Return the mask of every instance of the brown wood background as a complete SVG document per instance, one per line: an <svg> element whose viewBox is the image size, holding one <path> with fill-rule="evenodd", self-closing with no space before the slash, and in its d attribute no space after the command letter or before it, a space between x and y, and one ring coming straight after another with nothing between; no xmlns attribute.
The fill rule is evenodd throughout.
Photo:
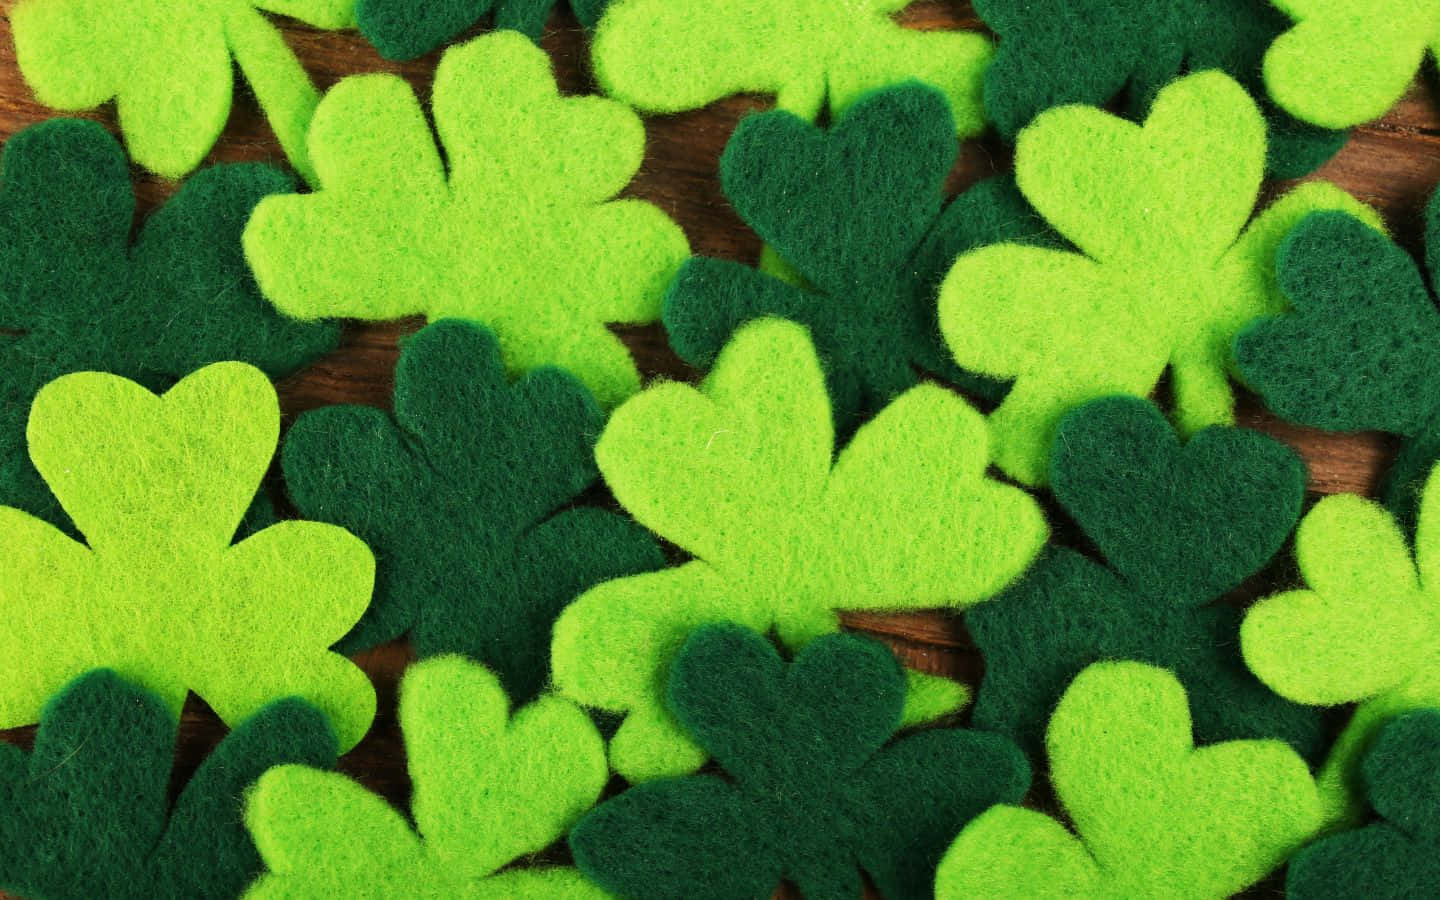
<svg viewBox="0 0 1440 900"><path fill-rule="evenodd" d="M754 262L761 244L728 207L716 178L717 160L735 123L747 112L766 105L766 98L738 97L689 114L649 119L646 162L626 194L655 202L685 228L695 253ZM1380 211L1399 240L1418 252L1422 208L1440 181L1440 108L1432 82L1416 83L1405 100L1382 121L1357 130L1346 150L1313 177L1331 180ZM388 406L398 336L423 324L412 321L398 324L351 326L340 350L280 386L286 416L320 406L345 402ZM1334 435L1282 424L1247 398L1241 405L1241 423L1278 436L1298 448L1310 465L1312 493L1371 492L1395 449L1383 435ZM394 643L356 657L377 683L381 712L369 736L340 762L340 769L403 806L409 793L402 742L393 716L396 679L411 657L406 646ZM938 612L902 615L853 614L846 617L850 626L885 638L911 666L977 683L981 663L956 616ZM405 65L386 62L355 33L317 31L287 20L279 20L293 49L322 90L350 74L385 71L401 74L425 97L439 53ZM8 12L17 0L0 0L0 139L57 114L37 104L17 71ZM240 78L232 117L210 161L285 160L274 138ZM562 90L573 94L595 91L587 69L586 36L564 8L553 15L542 45L551 53ZM180 785L225 731L205 705L192 697L183 714L175 778ZM622 332L646 375L691 378L696 375L668 351L659 325ZM1006 167L1010 154L997 140L968 141L950 180L955 192ZM901 15L902 22L917 28L982 28L966 1L918 0ZM134 168L141 217L173 192L176 185ZM1247 597L1296 577L1286 557L1278 561L1260 582L1241 589ZM33 727L0 733L0 738L26 746L33 740ZM113 107L88 114L115 130Z"/></svg>

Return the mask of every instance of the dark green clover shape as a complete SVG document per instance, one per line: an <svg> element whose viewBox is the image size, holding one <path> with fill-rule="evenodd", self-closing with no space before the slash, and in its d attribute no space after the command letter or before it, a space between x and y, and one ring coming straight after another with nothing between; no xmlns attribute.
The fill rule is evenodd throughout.
<svg viewBox="0 0 1440 900"><path fill-rule="evenodd" d="M748 321L771 315L806 324L826 365L837 420L845 434L919 380L918 368L995 400L1004 391L998 383L966 375L952 361L939 335L935 303L939 286L958 254L995 242L1040 242L1051 234L1007 178L980 183L944 208L943 187L958 150L948 103L937 90L912 84L876 92L858 102L827 132L785 111L749 115L737 128L721 159L721 184L734 209L797 274L800 285L730 261L695 256L684 265L667 293L663 316L671 345L688 363L707 368L738 327Z"/></svg>
<svg viewBox="0 0 1440 900"><path fill-rule="evenodd" d="M161 392L192 371L217 361L238 360L253 364L274 378L294 371L337 346L338 325L300 323L280 316L260 295L243 257L240 235L251 210L264 195L294 190L293 182L278 170L255 164L213 166L192 176L168 203L148 218L132 244L135 201L124 150L98 123L58 118L29 128L9 140L0 159L0 504L19 508L64 527L69 523L30 462L25 447L25 427L33 397L47 382L67 373L91 370L115 373Z"/></svg>
<svg viewBox="0 0 1440 900"><path fill-rule="evenodd" d="M405 343L397 369L393 415L370 407L326 407L300 416L286 438L281 460L290 496L305 518L342 525L376 551L377 571L374 601L360 622L336 647L349 654L409 633L419 657L459 652L494 669L516 705L532 699L547 682L550 633L555 617L573 598L599 582L660 568L665 560L653 538L632 520L598 508L567 508L599 478L592 451L605 419L588 391L572 375L555 368L538 369L513 384L508 380L496 338L480 325L445 319L423 329Z"/></svg>
<svg viewBox="0 0 1440 900"><path fill-rule="evenodd" d="M657 780L634 787L598 807L579 822L569 837L578 867L600 886L620 896L671 898L769 897L783 878L794 882L808 900L851 900L861 895L861 869L890 900L932 897L935 866L948 845L969 820L996 803L1017 803L1027 791L1031 770L1015 744L998 735L962 730L930 730L889 742L899 726L905 691L905 674L889 649L872 639L840 633L815 639L788 665L766 638L729 623L704 626L688 638L672 665L667 700L676 717L727 773Z"/></svg>
<svg viewBox="0 0 1440 900"><path fill-rule="evenodd" d="M1248 671L1238 651L1239 609L1211 603L1261 569L1283 545L1300 514L1306 479L1304 464L1286 445L1251 430L1209 427L1183 445L1161 413L1149 402L1128 396L1096 400L1062 418L1051 463L1054 497L1098 548L1107 566L1071 549L1053 545L1024 578L995 598L966 612L965 620L987 667L974 708L974 726L1010 735L1032 754L1040 755L1046 722L1069 682L1091 662L1116 659L1137 660L1174 671L1189 693L1196 743L1253 738L1280 738L1312 760L1322 749L1322 726L1316 711L1276 697Z"/></svg>
<svg viewBox="0 0 1440 900"><path fill-rule="evenodd" d="M1308 216L1286 237L1277 254L1278 282L1293 308L1289 312L1255 322L1235 339L1235 358L1243 377L1276 414L1300 424L1336 431L1378 430L1406 439L1382 487L1382 498L1402 523L1413 529L1419 493L1440 453L1440 316L1421 270L1406 251L1372 228L1342 213L1324 212ZM1440 197L1432 197L1426 211L1426 264L1432 285L1440 283Z"/></svg>
<svg viewBox="0 0 1440 900"><path fill-rule="evenodd" d="M242 822L244 792L266 769L289 762L330 769L336 761L336 739L322 713L298 699L276 700L230 733L197 768L171 808L169 790L177 725L161 699L108 670L95 670L74 680L51 699L42 716L32 753L0 743L0 889L25 897L123 900L165 898L229 898L237 896L264 867Z"/></svg>
<svg viewBox="0 0 1440 900"><path fill-rule="evenodd" d="M557 0L357 0L355 11L357 26L366 39L387 59L401 61L414 59L430 52L453 40L478 23L482 17L493 10L495 28L519 31L534 41L538 39ZM568 0L568 5L581 25L588 29L594 29L610 0Z"/></svg>
<svg viewBox="0 0 1440 900"><path fill-rule="evenodd" d="M975 12L999 38L998 50L984 80L985 108L1001 135L1010 140L1044 110L1069 103L1106 106L1123 97L1122 107L1131 118L1143 120L1159 90L1185 72L1219 68L1239 81L1261 105L1269 125L1267 170L1275 177L1290 178L1306 175L1330 159L1346 143L1347 134L1314 128L1287 115L1270 102L1261 77L1261 60L1273 40L1294 25L1290 18L1262 0L974 0Z"/></svg>
<svg viewBox="0 0 1440 900"><path fill-rule="evenodd" d="M1365 758L1361 770L1369 801L1380 820L1360 829L1327 837L1300 851L1289 863L1285 895L1293 900L1407 900L1411 898L1440 896L1440 710L1421 710L1397 718L1386 725Z"/></svg>

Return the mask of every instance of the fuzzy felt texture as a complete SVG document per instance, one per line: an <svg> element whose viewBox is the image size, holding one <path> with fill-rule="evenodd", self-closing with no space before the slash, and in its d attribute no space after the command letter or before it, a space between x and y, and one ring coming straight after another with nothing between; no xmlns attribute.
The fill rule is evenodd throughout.
<svg viewBox="0 0 1440 900"><path fill-rule="evenodd" d="M1295 21L1294 27L1277 38L1263 59L1264 82L1274 100L1292 115L1324 127L1345 128L1379 118L1401 99L1429 53L1440 56L1440 0L1272 0L1273 4Z"/></svg>
<svg viewBox="0 0 1440 900"><path fill-rule="evenodd" d="M34 395L46 382L75 371L105 371L124 376L158 392L205 364L233 359L251 363L273 377L286 375L337 346L340 328L328 323L301 323L281 317L260 295L243 258L239 236L252 209L263 196L293 190L293 182L277 170L254 164L215 166L197 174L143 224L132 243L135 201L126 158L121 146L96 122L56 119L33 126L9 139L0 158L0 502L68 528L68 521L26 456L24 426Z"/></svg>
<svg viewBox="0 0 1440 900"><path fill-rule="evenodd" d="M305 146L305 135L318 101L318 92L278 30L261 12L292 16L314 27L332 29L352 26L354 0L211 0L177 3L172 0L21 0L10 12L17 61L25 80L43 104L67 111L87 110L113 100L129 154L137 163L165 177L179 178L194 170L211 150L230 116L234 68L242 73L292 165L312 184L314 171Z"/></svg>
<svg viewBox="0 0 1440 900"><path fill-rule="evenodd" d="M714 623L692 633L677 656L668 681L667 702L679 722L721 765L725 774L664 779L636 787L605 803L582 819L569 837L577 865L607 890L626 897L687 898L769 897L783 878L795 884L806 898L852 898L861 896L861 869L890 900L929 898L935 866L950 840L972 818L995 803L1017 803L1029 788L1030 769L1019 749L1003 737L976 731L930 730L888 743L900 726L906 681L892 653L879 642L849 634L817 638L787 664L767 639L739 625Z"/></svg>
<svg viewBox="0 0 1440 900"><path fill-rule="evenodd" d="M1369 804L1380 819L1359 830L1331 836L1304 848L1291 860L1287 871L1286 896L1295 900L1395 900L1440 895L1440 798L1440 711L1429 709L1402 715L1386 725L1366 755L1361 770Z"/></svg>
<svg viewBox="0 0 1440 900"><path fill-rule="evenodd" d="M245 250L265 295L283 311L303 319L333 316L383 321L418 314L479 320L495 331L512 374L551 364L572 370L608 409L639 388L639 374L623 343L605 327L609 322L640 323L658 320L663 292L689 251L685 235L659 208L637 200L612 200L642 164L644 129L636 115L613 100L558 95L547 54L516 32L502 30L447 51L436 72L430 105L445 153L444 162L417 98L398 75L348 77L325 96L308 137L320 180L316 193L269 198L259 204L244 234Z"/></svg>
<svg viewBox="0 0 1440 900"><path fill-rule="evenodd" d="M989 445L984 419L961 398L935 385L921 385L900 396L863 427L837 458L829 399L819 361L803 326L766 318L741 327L701 387L669 382L654 386L617 410L595 449L601 472L620 503L642 523L695 557L679 567L608 582L590 590L563 612L556 625L551 662L559 689L584 704L628 716L610 744L613 767L633 781L694 771L706 757L663 705L664 672L687 635L707 622L733 621L762 632L773 631L792 650L840 627L836 609L887 610L967 607L993 595L1020 575L1040 550L1049 529L1032 497L985 477Z"/></svg>
<svg viewBox="0 0 1440 900"><path fill-rule="evenodd" d="M979 816L961 833L939 866L936 900L971 898L1187 898L1221 900L1246 888L1274 870L1318 831L1321 807L1306 764L1285 744L1273 740L1235 741L1195 748L1184 688L1170 672L1137 662L1118 661L1093 664L1076 678L1056 708L1046 735L1051 781L1075 834L1039 811L1000 805Z"/></svg>
<svg viewBox="0 0 1440 900"><path fill-rule="evenodd" d="M1053 546L1021 580L998 597L966 612L966 624L985 660L985 672L974 712L974 726L1011 735L1033 756L1040 752L1046 721L1069 682L1089 664L1106 659L1135 659L1174 671L1188 691L1196 739L1204 743L1241 738L1280 738L1309 759L1320 755L1325 738L1317 711L1283 700L1260 683L1247 669L1237 648L1241 611L1214 601L1256 573L1278 552L1299 518L1306 485L1305 465L1288 446L1256 432L1219 426L1203 430L1184 444L1149 401L1125 396L1096 400L1062 418L1051 463L1051 481L1057 501L1096 546L1108 566L1066 547Z"/></svg>
<svg viewBox="0 0 1440 900"><path fill-rule="evenodd" d="M377 555L376 594L368 611L337 649L348 654L409 634L419 657L458 652L490 666L516 704L531 700L547 683L551 628L558 611L586 589L607 580L661 568L665 559L647 531L622 516L596 508L566 508L599 477L592 451L605 419L586 389L565 371L540 368L513 385L507 380L495 338L478 325L446 319L429 326L405 342L397 370L393 415L367 407L335 406L303 414L287 434L282 459L288 492L302 516L343 526L366 542Z"/></svg>
<svg viewBox="0 0 1440 900"><path fill-rule="evenodd" d="M665 296L664 321L672 347L690 364L708 368L738 325L770 314L807 325L823 360L840 431L845 435L899 394L919 383L919 369L996 399L1003 387L989 380L969 377L953 364L940 338L935 306L939 284L958 254L990 243L1040 241L1047 232L1008 178L982 182L944 208L944 182L955 160L957 145L943 97L933 89L915 84L878 91L855 104L828 133L780 110L744 118L721 157L720 176L727 198L740 215L800 277L797 284L730 261L698 257L687 262Z"/></svg>
<svg viewBox="0 0 1440 900"><path fill-rule="evenodd" d="M216 363L182 380L161 397L124 378L100 373L69 374L46 386L35 399L27 429L31 459L83 536L84 544L19 510L0 506L0 607L9 623L0 633L0 653L7 677L0 681L0 729L36 723L45 700L78 674L103 665L156 692L175 715L190 689L229 724L241 722L275 698L297 695L328 715L343 751L353 746L369 727L377 702L365 672L326 649L355 625L370 599L374 565L372 554L359 539L330 524L284 521L231 546L234 534L275 452L280 416L275 390L261 371L242 363Z"/></svg>
<svg viewBox="0 0 1440 900"><path fill-rule="evenodd" d="M453 655L418 662L408 669L400 685L399 714L411 783L410 819L346 776L295 765L273 768L260 779L249 799L244 819L269 870L247 891L246 898L339 897L384 900L397 897L550 898L557 900L602 900L607 896L572 868L508 866L555 843L598 798L608 777L602 738L582 711L556 696L543 698L514 712L497 678L481 666Z"/></svg>
<svg viewBox="0 0 1440 900"><path fill-rule="evenodd" d="M1001 135L1010 140L1045 109L1077 102L1104 107L1123 96L1126 116L1142 120L1161 88L1185 71L1220 70L1239 81L1260 103L1268 124L1268 171L1276 177L1291 178L1307 174L1331 158L1343 145L1347 136L1305 125L1276 108L1265 96L1260 63L1272 40L1289 26L1289 19L1262 0L994 0L974 0L975 12L1000 39L994 60L985 72L984 91L986 110Z"/></svg>
<svg viewBox="0 0 1440 900"><path fill-rule="evenodd" d="M1361 810L1360 762L1383 722L1404 711L1440 705L1440 664L1434 650L1440 634L1440 472L1438 467L1422 497L1413 553L1393 516L1377 504L1352 494L1324 498L1305 517L1296 536L1295 557L1308 588L1282 593L1259 602L1247 615L1241 633L1243 654L1250 668L1279 694L1305 704L1326 705L1360 702L1352 720L1335 743L1319 777L1328 823L1353 822Z"/></svg>
<svg viewBox="0 0 1440 900"><path fill-rule="evenodd" d="M1149 395L1168 367L1177 422L1187 436L1209 425L1232 423L1234 398L1228 380L1233 336L1253 319L1285 307L1272 275L1277 244L1306 214L1321 209L1344 209L1379 224L1372 211L1330 184L1312 183L1296 188L1251 221L1262 180L1266 146L1264 120L1254 102L1234 80L1213 70L1179 79L1160 92L1143 127L1092 107L1072 106L1045 111L1019 137L1016 155L1017 184L1041 215L1081 252L1000 244L960 257L941 288L939 320L947 342L961 368L1017 382L992 417L997 465L1028 485L1043 482L1058 420L1066 410L1107 394Z"/></svg>
<svg viewBox="0 0 1440 900"><path fill-rule="evenodd" d="M605 92L644 112L667 113L700 108L730 95L748 93L775 94L777 107L814 121L826 107L835 118L866 92L913 79L941 89L949 103L958 135L977 136L985 127L981 76L993 53L990 41L978 32L906 29L892 19L913 0L789 0L781 5L767 0L612 0L595 33L591 62L598 82Z"/></svg>
<svg viewBox="0 0 1440 900"><path fill-rule="evenodd" d="M538 39L557 0L355 0L355 15L360 31L385 58L393 60L411 60L438 49L478 23L487 13L494 12L494 27L519 31L532 40ZM610 0L568 0L567 5L582 26L593 29Z"/></svg>
<svg viewBox="0 0 1440 900"><path fill-rule="evenodd" d="M32 753L0 743L0 888L18 896L55 899L231 898L237 896L262 868L259 858L241 820L243 791L269 767L288 763L333 767L337 750L334 736L322 714L300 700L283 699L266 706L225 737L196 770L171 808L169 793L177 721L162 699L107 670L96 670L73 680L45 705Z"/></svg>

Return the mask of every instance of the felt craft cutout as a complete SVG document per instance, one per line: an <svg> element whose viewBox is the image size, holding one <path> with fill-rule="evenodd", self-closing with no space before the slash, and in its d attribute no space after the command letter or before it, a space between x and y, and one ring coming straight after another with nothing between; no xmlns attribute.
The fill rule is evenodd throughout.
<svg viewBox="0 0 1440 900"><path fill-rule="evenodd" d="M1298 520L1306 486L1306 467L1288 446L1254 431L1219 427L1205 429L1183 444L1158 410L1146 400L1114 396L1092 402L1062 418L1051 463L1051 481L1057 501L1098 548L1107 566L1066 547L1054 546L1016 583L995 599L966 612L966 625L986 663L974 713L974 726L1011 735L1033 756L1040 752L1046 720L1067 685L1085 666L1103 659L1135 659L1174 671L1189 693L1196 738L1203 743L1240 738L1280 738L1310 759L1322 752L1324 735L1317 711L1278 698L1248 671L1239 653L1240 610L1212 602L1254 575L1278 552Z"/></svg>
<svg viewBox="0 0 1440 900"><path fill-rule="evenodd" d="M569 836L578 866L600 885L620 896L708 898L769 897L784 877L807 898L861 897L861 868L887 899L929 898L935 865L954 833L992 804L1019 802L1028 788L1031 770L1017 747L999 735L960 730L930 730L888 743L900 725L906 683L899 663L882 643L849 634L818 638L787 664L767 639L735 624L712 624L693 632L674 660L666 697L677 719L720 764L728 777L701 775L650 782L620 794L584 817Z"/></svg>
<svg viewBox="0 0 1440 900"><path fill-rule="evenodd" d="M385 58L393 60L411 60L431 52L456 38L493 10L495 27L516 30L533 40L538 39L557 0L355 0L355 15L360 31ZM584 28L594 28L609 0L568 0L567 5Z"/></svg>
<svg viewBox="0 0 1440 900"><path fill-rule="evenodd" d="M1435 0L1272 0L1275 6L1296 22L1294 27L1278 37L1267 52L1263 65L1264 81L1275 101L1292 115L1324 127L1345 128L1379 118L1402 98L1428 54L1440 55L1440 3Z"/></svg>
<svg viewBox="0 0 1440 900"><path fill-rule="evenodd" d="M1082 252L1001 244L961 256L941 287L939 320L947 342L961 368L1017 382L993 416L996 464L1027 485L1043 481L1058 419L1066 410L1105 394L1149 395L1168 367L1182 433L1233 422L1233 395L1227 380L1232 336L1254 318L1284 307L1272 281L1275 245L1305 214L1330 207L1350 211L1378 224L1370 210L1329 183L1307 183L1281 198L1248 225L1261 185L1265 152L1264 120L1254 102L1234 80L1214 71L1188 76L1161 90L1143 127L1088 106L1061 107L1042 114L1019 137L1016 155L1017 184L1041 215Z"/></svg>
<svg viewBox="0 0 1440 900"><path fill-rule="evenodd" d="M60 525L69 524L24 451L24 421L36 392L47 382L72 371L107 371L133 379L152 390L164 390L192 371L214 361L237 360L251 363L276 378L290 373L338 345L339 327L329 323L305 324L282 318L259 294L244 259L239 240L246 218L262 196L294 189L290 179L272 168L251 164L216 166L198 173L144 223L135 242L130 239L136 204L123 148L96 122L60 119L34 125L9 139L0 158L0 501Z"/></svg>
<svg viewBox="0 0 1440 900"><path fill-rule="evenodd" d="M202 3L167 0L22 0L10 11L17 61L26 81L42 104L67 111L89 110L114 99L129 155L140 165L165 177L179 178L194 170L211 150L230 116L234 67L243 74L292 165L312 184L314 172L303 141L318 100L317 90L278 30L261 12L290 16L316 28L335 29L353 26L353 0L206 0Z"/></svg>
<svg viewBox="0 0 1440 900"><path fill-rule="evenodd" d="M1319 827L1320 807L1313 781L1303 761L1285 743L1269 740L1234 741L1195 748L1184 688L1170 672L1137 662L1119 661L1093 664L1075 679L1055 710L1046 735L1051 781L1075 833L1043 813L1014 806L996 806L969 823L938 866L936 900L982 897L1126 898L1163 897L1221 900L1262 879L1314 835Z"/></svg>
<svg viewBox="0 0 1440 900"><path fill-rule="evenodd" d="M1297 533L1294 557L1309 589L1285 592L1263 600L1251 609L1240 632L1245 662L1272 690L1297 702L1324 705L1360 702L1355 714L1332 748L1318 779L1329 824L1353 820L1359 811L1359 763L1381 726L1395 715L1418 708L1440 705L1440 668L1434 650L1440 634L1436 612L1440 605L1440 468L1436 468L1422 497L1413 555L1394 517L1377 504L1350 494L1324 498L1304 518Z"/></svg>
<svg viewBox="0 0 1440 900"><path fill-rule="evenodd" d="M408 669L400 685L399 716L413 791L409 820L385 801L344 776L295 765L279 766L262 776L249 798L245 821L269 870L244 895L251 900L278 897L395 897L552 898L556 900L603 900L607 895L571 867L506 867L553 844L597 800L608 778L603 740L584 712L558 697L546 696L512 714L500 682L483 667L452 655L418 662Z"/></svg>
<svg viewBox="0 0 1440 900"><path fill-rule="evenodd" d="M949 102L957 133L963 137L978 135L985 127L981 80L992 53L990 41L976 32L904 29L891 18L913 0L790 0L782 5L764 0L611 0L592 43L592 66L603 91L646 113L670 113L699 108L738 93L773 94L778 107L813 121L827 107L835 118L866 92L914 79L938 88Z"/></svg>
<svg viewBox="0 0 1440 900"><path fill-rule="evenodd" d="M516 703L528 702L547 684L551 624L561 609L587 588L606 580L661 568L665 559L648 532L624 517L595 508L564 508L599 477L591 450L605 419L586 390L567 372L539 369L512 386L507 380L495 338L478 325L448 319L428 326L404 344L396 377L394 415L366 407L330 407L303 414L287 434L282 458L289 494L303 517L339 524L366 541L378 557L376 592L368 612L336 649L349 653L389 641L408 631L419 657L458 652L489 665Z"/></svg>
<svg viewBox="0 0 1440 900"><path fill-rule="evenodd" d="M740 123L721 158L720 173L726 195L744 220L803 278L798 285L730 261L696 257L686 263L667 293L663 317L671 344L690 364L707 368L738 325L770 314L806 324L823 359L842 432L846 434L900 393L918 384L917 367L990 396L1000 393L993 381L969 378L954 365L940 340L935 310L937 288L957 254L998 241L1039 241L1046 231L1007 178L982 182L942 210L944 184L958 149L943 96L933 89L914 84L876 92L860 101L827 133L781 110L749 116Z"/></svg>
<svg viewBox="0 0 1440 900"><path fill-rule="evenodd" d="M303 319L330 316L383 320L418 314L479 320L495 331L512 373L554 363L575 372L607 409L639 388L639 374L625 347L605 324L655 322L665 287L689 252L683 232L655 206L636 200L610 200L626 185L642 163L645 133L639 118L616 102L593 97L562 98L557 92L546 53L515 32L503 30L448 50L436 71L431 106L448 165L442 161L419 103L404 79L387 74L344 79L323 100L308 139L321 178L316 193L269 198L259 204L244 234L246 252L264 293L280 310Z"/></svg>
<svg viewBox="0 0 1440 900"><path fill-rule="evenodd" d="M616 411L595 449L599 467L616 498L638 521L696 557L682 566L609 582L590 589L562 613L556 624L551 663L558 688L578 702L628 716L611 742L611 765L632 781L691 772L706 756L662 705L664 673L688 633L708 622L733 621L762 632L773 631L792 650L840 627L835 609L965 608L993 595L1020 575L1040 550L1049 529L1032 497L985 477L989 446L983 418L962 399L933 384L905 392L862 428L835 459L834 430L821 365L803 327L768 318L741 327L700 388L674 382L654 386Z"/></svg>
<svg viewBox="0 0 1440 900"><path fill-rule="evenodd" d="M236 897L261 869L260 860L241 821L243 791L268 768L286 762L329 768L336 762L335 738L321 713L297 699L283 699L266 706L226 736L199 766L172 807L168 798L177 721L162 699L103 669L73 680L45 706L32 753L8 744L0 745L0 889L23 897L109 899Z"/></svg>
<svg viewBox="0 0 1440 900"><path fill-rule="evenodd" d="M1301 850L1289 863L1285 895L1293 900L1388 900L1440 895L1440 855L1435 850L1440 841L1440 712L1432 709L1405 714L1386 725L1365 758L1362 770L1368 800L1381 819L1359 830L1327 837Z"/></svg>
<svg viewBox="0 0 1440 900"><path fill-rule="evenodd" d="M975 12L1000 39L994 60L985 72L984 89L986 110L1001 135L1010 140L1037 115L1050 107L1078 103L1104 107L1123 96L1126 117L1142 120L1160 90L1184 71L1219 69L1239 81L1259 101L1268 125L1268 172L1279 178L1299 177L1322 165L1344 145L1346 135L1311 127L1288 116L1265 98L1260 63L1272 40L1290 25L1288 18L1262 0L974 0Z"/></svg>
<svg viewBox="0 0 1440 900"><path fill-rule="evenodd" d="M369 601L375 561L363 543L334 525L285 521L232 546L232 537L272 458L281 419L274 389L261 371L240 363L217 363L187 377L160 398L127 379L96 372L67 375L40 390L31 412L28 433L31 458L85 538L83 544L21 511L0 506L0 606L8 623L0 635L6 677L0 680L0 729L37 722L45 699L81 672L104 665L156 692L176 715L192 689L228 724L240 723L276 697L293 696L309 701L327 715L345 751L367 731L375 710L375 691L362 670L326 649L354 625Z"/></svg>

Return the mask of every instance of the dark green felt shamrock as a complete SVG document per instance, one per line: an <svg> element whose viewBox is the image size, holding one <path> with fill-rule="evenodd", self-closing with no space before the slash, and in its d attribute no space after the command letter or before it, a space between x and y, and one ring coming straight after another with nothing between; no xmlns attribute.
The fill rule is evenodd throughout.
<svg viewBox="0 0 1440 900"><path fill-rule="evenodd" d="M1357 830L1333 835L1308 846L1290 861L1285 894L1293 900L1397 900L1440 896L1440 710L1421 710L1396 718L1384 727L1364 760L1361 770L1369 801L1380 820Z"/></svg>
<svg viewBox="0 0 1440 900"><path fill-rule="evenodd" d="M1273 694L1247 670L1238 650L1239 610L1211 602L1255 573L1279 550L1299 517L1306 481L1304 465L1288 447L1259 433L1228 427L1208 427L1184 445L1151 403L1131 396L1096 400L1062 418L1050 467L1055 498L1096 545L1108 566L1070 549L1053 545L1024 578L993 600L966 612L966 623L984 657L986 669L974 711L975 726L1011 735L1031 753L1039 754L1046 721L1068 683L1090 663L1110 659L1136 660L1173 670L1189 693L1197 743L1252 738L1281 738L1309 758L1321 751L1321 723L1315 710L1290 703Z"/></svg>
<svg viewBox="0 0 1440 900"><path fill-rule="evenodd" d="M721 159L722 188L738 213L805 282L800 286L733 262L696 256L684 265L666 295L663 318L672 346L688 363L707 368L736 329L747 321L771 315L806 324L826 365L837 422L847 431L919 381L917 369L949 379L994 399L1002 390L998 383L965 375L954 364L940 339L936 311L938 287L958 254L995 242L1038 242L1050 233L1007 178L982 182L944 208L943 186L958 149L947 101L933 88L912 84L876 92L859 101L827 132L784 110L751 115L739 124Z"/></svg>
<svg viewBox="0 0 1440 900"><path fill-rule="evenodd" d="M1076 103L1104 107L1121 96L1129 116L1142 120L1160 89L1184 72L1218 68L1235 78L1260 102L1269 125L1267 170L1276 177L1289 178L1307 174L1331 158L1346 143L1346 134L1311 127L1288 116L1269 101L1261 77L1261 62L1271 42L1294 23L1264 0L974 0L975 13L1000 37L997 53L984 78L985 109L1002 135L1010 140L1038 114L1052 107Z"/></svg>
<svg viewBox="0 0 1440 900"><path fill-rule="evenodd" d="M329 768L336 762L336 739L322 713L296 698L276 701L236 728L203 760L171 807L169 793L177 724L161 699L106 670L95 670L72 681L48 702L29 755L11 744L0 744L0 889L28 898L75 899L235 898L264 867L242 823L244 792L271 766L293 763Z"/></svg>
<svg viewBox="0 0 1440 900"><path fill-rule="evenodd" d="M357 0L355 8L356 22L361 32L385 58L393 60L411 60L439 48L473 26L487 13L493 11L495 28L519 31L533 40L538 39L557 0ZM568 0L569 8L584 27L593 28L598 22L610 0Z"/></svg>
<svg viewBox="0 0 1440 900"><path fill-rule="evenodd" d="M91 370L120 374L158 393L207 363L229 360L247 361L274 377L292 372L338 344L338 325L300 323L280 316L260 295L242 255L240 234L252 208L265 195L293 190L293 182L277 170L255 164L216 166L194 175L167 204L147 219L133 244L130 238L136 205L124 150L97 122L59 119L32 126L9 140L0 159L0 501L64 526L64 516L25 453L25 425L31 401L40 387L63 374Z"/></svg>
<svg viewBox="0 0 1440 900"><path fill-rule="evenodd" d="M1029 787L1030 768L1015 744L998 735L958 730L928 730L887 744L899 727L906 679L892 652L874 640L840 633L815 639L788 665L768 640L745 628L728 623L704 626L689 637L672 665L667 700L677 719L728 774L663 779L632 788L589 813L569 835L577 864L594 882L617 895L665 898L769 897L782 879L789 879L809 899L860 897L862 868L886 898L930 898L935 868L949 841L974 817L996 803L1018 802Z"/></svg>
<svg viewBox="0 0 1440 900"><path fill-rule="evenodd" d="M494 669L516 704L536 696L547 680L551 624L564 606L593 584L662 567L665 559L650 534L626 517L595 508L566 508L599 477L592 451L605 419L588 391L570 374L554 368L538 369L511 385L495 337L480 325L445 319L423 329L405 344L397 370L393 415L366 407L328 407L301 415L286 437L281 459L290 496L305 518L340 524L370 544L378 560L373 603L354 630L337 646L345 653L367 648L409 632L420 657L460 652Z"/></svg>

